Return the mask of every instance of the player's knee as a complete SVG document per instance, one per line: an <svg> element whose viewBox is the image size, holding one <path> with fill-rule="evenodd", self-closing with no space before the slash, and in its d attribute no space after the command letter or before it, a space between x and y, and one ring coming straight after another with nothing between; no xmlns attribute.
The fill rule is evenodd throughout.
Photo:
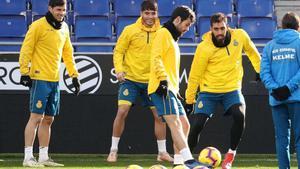
<svg viewBox="0 0 300 169"><path fill-rule="evenodd" d="M235 110L237 111L232 112L233 119L235 123L243 124L244 126L245 120L245 114L241 111L239 110Z"/></svg>
<svg viewBox="0 0 300 169"><path fill-rule="evenodd" d="M43 125L48 125L49 126L53 123L54 119L54 117L46 116L48 117L44 117L42 121Z"/></svg>
<svg viewBox="0 0 300 169"><path fill-rule="evenodd" d="M245 110L244 105L242 105L236 104L238 105L234 105L228 110L229 112L233 117L234 121L245 121Z"/></svg>
<svg viewBox="0 0 300 169"><path fill-rule="evenodd" d="M182 128L182 124L179 118L169 119L165 118L168 125L171 130L180 130L178 129Z"/></svg>
<svg viewBox="0 0 300 169"><path fill-rule="evenodd" d="M30 120L28 120L32 123L36 124L40 124L42 121L44 117L42 116L44 115L37 115L39 116L33 115L35 116L30 116Z"/></svg>
<svg viewBox="0 0 300 169"><path fill-rule="evenodd" d="M117 118L125 119L127 117L129 110L128 109L120 108L119 107L117 114Z"/></svg>

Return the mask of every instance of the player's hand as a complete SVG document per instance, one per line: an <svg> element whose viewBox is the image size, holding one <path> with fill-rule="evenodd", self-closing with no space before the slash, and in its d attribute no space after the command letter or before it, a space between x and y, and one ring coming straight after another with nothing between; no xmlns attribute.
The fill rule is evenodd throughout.
<svg viewBox="0 0 300 169"><path fill-rule="evenodd" d="M192 113L194 110L194 104L185 104L184 108L185 108L186 114L188 117L191 113L192 115Z"/></svg>
<svg viewBox="0 0 300 169"><path fill-rule="evenodd" d="M121 82L125 81L125 72L120 72L116 74L116 76L119 82Z"/></svg>
<svg viewBox="0 0 300 169"><path fill-rule="evenodd" d="M32 81L30 77L31 76L26 75L22 75L20 79L20 84L26 87L29 87L29 89L32 85Z"/></svg>
<svg viewBox="0 0 300 169"><path fill-rule="evenodd" d="M257 82L261 82L260 74L258 73L256 73L255 81Z"/></svg>
<svg viewBox="0 0 300 169"><path fill-rule="evenodd" d="M185 103L185 100L180 94L179 92L177 95L177 98L183 103L181 104Z"/></svg>
<svg viewBox="0 0 300 169"><path fill-rule="evenodd" d="M166 97L168 94L168 84L167 80L164 80L160 81L160 83L156 91L157 94L162 97Z"/></svg>
<svg viewBox="0 0 300 169"><path fill-rule="evenodd" d="M76 96L78 96L80 92L80 85L81 85L79 80L77 79L79 78L74 77L72 80L73 85L75 89L75 91L73 91Z"/></svg>
<svg viewBox="0 0 300 169"><path fill-rule="evenodd" d="M291 94L289 89L286 85L275 89L273 89L271 94L275 99L279 101L283 101L287 99L288 99L289 96L291 96Z"/></svg>

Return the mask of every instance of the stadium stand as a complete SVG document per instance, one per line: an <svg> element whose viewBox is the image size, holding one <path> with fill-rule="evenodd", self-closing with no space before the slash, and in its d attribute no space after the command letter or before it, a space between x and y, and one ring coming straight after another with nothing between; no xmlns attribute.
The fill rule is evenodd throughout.
<svg viewBox="0 0 300 169"><path fill-rule="evenodd" d="M272 34L274 33L272 32L276 30L276 18L274 12L274 1L272 0L237 0L236 4L237 8L238 22L238 27L242 28L248 33L252 40L256 43L265 43L272 39ZM258 51L262 52L263 47L258 47Z"/></svg>
<svg viewBox="0 0 300 169"><path fill-rule="evenodd" d="M73 4L74 22L71 24L74 25L74 38L76 42L111 42L113 34L112 29L112 24L110 18L110 11L111 5L110 1L106 0L88 0L90 1L82 0L73 0ZM78 46L74 48L76 52L95 52L99 51L106 52L112 52L112 46Z"/></svg>
<svg viewBox="0 0 300 169"><path fill-rule="evenodd" d="M48 10L48 0L31 0L31 2L32 10L31 8L32 14L32 21L36 20L40 18L45 15Z"/></svg>
<svg viewBox="0 0 300 169"><path fill-rule="evenodd" d="M170 16L172 12L176 5L176 4L175 0L164 0L162 1L158 1L158 8L159 16Z"/></svg>
<svg viewBox="0 0 300 169"><path fill-rule="evenodd" d="M112 26L110 21L108 17L102 16L82 16L78 15L80 16L76 16L74 29L75 27L75 38L76 42L110 42L112 38ZM84 52L82 51L90 52L103 51L107 52L112 51L112 47L107 46L101 47L103 46L91 46L93 47L87 46L77 46L76 49L77 52Z"/></svg>
<svg viewBox="0 0 300 169"><path fill-rule="evenodd" d="M272 38L272 33L276 28L277 22L274 13L274 0L158 0L160 20L162 24L167 21L170 16L173 9L179 5L186 5L191 7L195 12L197 16L197 20L194 26L181 38L180 43L194 43L195 47L181 47L182 52L193 53L197 42L201 41L201 37L205 32L209 31L209 17L216 12L222 12L226 14L228 18L229 25L233 28L237 27L245 29L249 34L253 41L259 43L264 43L268 41ZM143 0L68 0L68 12L66 20L69 25L72 37L72 41L77 42L115 42L126 25L134 23L140 14L140 5ZM47 11L47 6L48 0L21 0L17 1L9 0L0 0L0 25L2 29L0 31L0 41L22 41L29 25L33 21L45 15ZM76 46L75 51L85 52L84 51L112 52L113 46ZM17 51L20 49L13 46L0 46L1 51L10 50Z"/></svg>
<svg viewBox="0 0 300 169"><path fill-rule="evenodd" d="M27 13L28 1L26 0L15 1L7 0L1 0L0 3L0 41L3 42L21 42L25 36L27 29ZM14 46L0 46L0 51L16 51L20 50L20 46L16 45L12 45Z"/></svg>
<svg viewBox="0 0 300 169"><path fill-rule="evenodd" d="M73 4L74 14L77 15L94 15L109 16L110 10L110 4L108 0L88 0L90 1L84 0L73 0Z"/></svg>
<svg viewBox="0 0 300 169"><path fill-rule="evenodd" d="M231 22L234 10L233 5L233 1L231 0L196 0L195 9L195 11L197 15L197 32L200 38L200 40L202 39L202 35L209 30L210 25L209 23L209 19L212 14L217 12L221 12L225 14L228 18L228 21L231 27L235 27L235 24Z"/></svg>
<svg viewBox="0 0 300 169"><path fill-rule="evenodd" d="M129 25L130 24L135 23L138 18L138 16L130 16L128 17L118 17L116 20L115 25L117 37L119 37L123 30L125 26Z"/></svg>
<svg viewBox="0 0 300 169"><path fill-rule="evenodd" d="M274 1L272 0L237 0L236 4L237 8L237 12L240 17L273 17L274 11Z"/></svg>
<svg viewBox="0 0 300 169"><path fill-rule="evenodd" d="M124 3L124 0L113 0L113 6L116 17L125 16L139 16L140 14L140 5L143 0L127 0L127 3Z"/></svg>
<svg viewBox="0 0 300 169"><path fill-rule="evenodd" d="M0 14L3 15L9 15L7 14L14 15L24 15L27 13L25 13L27 9L28 1L26 0L21 0L17 2L18 1L5 0L1 0L0 3Z"/></svg>

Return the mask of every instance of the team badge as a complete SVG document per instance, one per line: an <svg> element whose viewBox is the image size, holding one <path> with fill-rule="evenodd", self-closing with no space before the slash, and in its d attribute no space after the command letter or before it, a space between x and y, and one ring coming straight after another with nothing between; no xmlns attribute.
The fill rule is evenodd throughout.
<svg viewBox="0 0 300 169"><path fill-rule="evenodd" d="M42 108L42 101L40 100L38 100L36 104L36 106L38 109Z"/></svg>
<svg viewBox="0 0 300 169"><path fill-rule="evenodd" d="M124 97L125 96L128 96L129 94L128 88L127 90L126 88L123 92Z"/></svg>
<svg viewBox="0 0 300 169"><path fill-rule="evenodd" d="M234 46L238 46L238 44L239 44L237 40L235 39L233 43Z"/></svg>
<svg viewBox="0 0 300 169"><path fill-rule="evenodd" d="M198 105L198 108L201 108L199 109L203 108L203 104L201 100Z"/></svg>

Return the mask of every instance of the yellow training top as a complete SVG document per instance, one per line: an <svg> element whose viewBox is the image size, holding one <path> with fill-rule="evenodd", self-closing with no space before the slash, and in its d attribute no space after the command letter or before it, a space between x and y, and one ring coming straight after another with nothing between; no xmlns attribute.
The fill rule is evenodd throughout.
<svg viewBox="0 0 300 169"><path fill-rule="evenodd" d="M150 28L143 26L141 16L135 23L125 27L118 40L114 51L113 60L116 73L125 72L125 78L137 82L144 83L148 83L149 78L150 66L150 54L151 50L152 42L155 36L156 32L160 27L159 19L156 20L154 25Z"/></svg>
<svg viewBox="0 0 300 169"><path fill-rule="evenodd" d="M59 81L59 71L62 58L71 77L77 77L78 73L76 69L74 60L73 55L73 50L72 45L70 40L69 31L67 24L63 22L62 28L58 30L54 29L47 21L45 17L43 17L38 20L32 23L27 33L21 48L19 61L20 67L20 71L22 75L29 75L32 79L48 81L55 82Z"/></svg>
<svg viewBox="0 0 300 169"><path fill-rule="evenodd" d="M180 52L178 44L173 38L170 32L165 28L160 28L157 32L155 39L153 40L153 44L151 52L151 59L150 76L148 88L148 94L151 94L155 92L158 87L161 80L167 80L168 82L168 86L169 90L173 92L176 96L179 91L179 80L180 58Z"/></svg>
<svg viewBox="0 0 300 169"><path fill-rule="evenodd" d="M206 33L203 37L203 41L198 45L193 61L190 72L189 77L188 84L186 92L186 102L190 104L195 102L195 96L199 85L201 92L222 93L233 91L239 89L241 89L243 73L242 58L242 51L244 51L250 60L256 72L260 73L260 56L254 44L248 35L244 30L240 29L229 29L231 36L231 40L230 44L226 47L221 48L215 47L212 41L212 33L210 32Z"/></svg>

